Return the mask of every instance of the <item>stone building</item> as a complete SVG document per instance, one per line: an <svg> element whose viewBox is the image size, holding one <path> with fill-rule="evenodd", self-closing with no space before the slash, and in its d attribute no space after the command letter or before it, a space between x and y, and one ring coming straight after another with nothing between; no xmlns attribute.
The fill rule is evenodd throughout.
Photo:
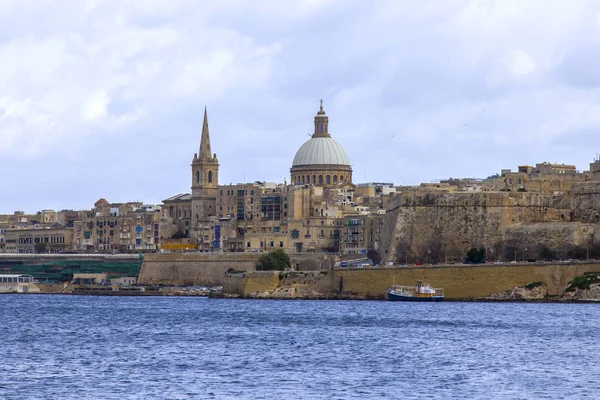
<svg viewBox="0 0 600 400"><path fill-rule="evenodd" d="M179 194L162 201L164 205L162 210L163 214L163 217L172 219L172 220L176 226L176 234L182 238L189 238L191 227L192 215L191 194Z"/></svg>
<svg viewBox="0 0 600 400"><path fill-rule="evenodd" d="M83 213L81 221L77 221L74 228L75 234L74 249L86 251L93 250L107 252L136 252L144 250L155 250L159 248L160 237L161 207L144 205L139 202L117 203L110 203L104 199L100 199L94 204L94 208Z"/></svg>
<svg viewBox="0 0 600 400"><path fill-rule="evenodd" d="M327 115L323 109L322 99L320 109L314 119L314 132L311 138L299 148L293 160L292 167L290 171L292 184L311 184L326 187L332 187L344 182L352 183L352 170L349 158L340 144L332 138L329 132L329 123Z"/></svg>
<svg viewBox="0 0 600 400"><path fill-rule="evenodd" d="M546 192L550 193L555 192L563 192L573 190L574 184L589 180L590 174L586 172L579 172L574 165L558 164L544 162L538 164L534 167L526 165L519 166L516 172L509 169L503 169L500 174L489 178L484 181L484 190L517 191Z"/></svg>
<svg viewBox="0 0 600 400"><path fill-rule="evenodd" d="M5 229L6 252L13 253L34 253L38 250L50 253L57 253L73 249L73 228L64 228L59 226L53 227L48 226L44 227L38 225L37 227L18 229Z"/></svg>

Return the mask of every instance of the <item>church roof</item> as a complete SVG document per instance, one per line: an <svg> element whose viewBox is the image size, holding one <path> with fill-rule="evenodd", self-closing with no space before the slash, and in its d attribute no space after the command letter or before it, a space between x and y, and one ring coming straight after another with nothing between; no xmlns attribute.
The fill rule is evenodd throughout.
<svg viewBox="0 0 600 400"><path fill-rule="evenodd" d="M191 196L188 192L188 194L179 194L172 196L169 198L165 200L163 200L163 203L167 202L176 201L184 201L191 200Z"/></svg>
<svg viewBox="0 0 600 400"><path fill-rule="evenodd" d="M329 120L323 108L323 100L321 100L320 108L317 114L314 118L314 132L311 138L300 147L293 160L292 167L316 165L336 165L351 166L350 161L348 156L340 144L332 138L329 132Z"/></svg>
<svg viewBox="0 0 600 400"><path fill-rule="evenodd" d="M312 137L299 148L293 160L292 166L322 165L326 164L331 165L344 165L351 166L350 161L348 156L340 144L331 137Z"/></svg>

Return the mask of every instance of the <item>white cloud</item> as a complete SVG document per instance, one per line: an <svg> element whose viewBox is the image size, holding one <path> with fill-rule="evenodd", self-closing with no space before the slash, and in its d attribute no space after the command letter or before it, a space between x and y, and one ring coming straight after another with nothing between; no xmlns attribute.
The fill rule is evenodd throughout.
<svg viewBox="0 0 600 400"><path fill-rule="evenodd" d="M526 52L521 49L516 49L511 52L510 59L510 70L512 74L516 76L527 75L533 72L536 66L536 64L532 57Z"/></svg>
<svg viewBox="0 0 600 400"><path fill-rule="evenodd" d="M279 49L275 42L263 45L230 29L208 26L203 21L215 6L200 9L189 2L149 2L125 1L116 7L107 7L107 3L92 2L68 11L75 15L64 23L47 26L43 36L32 34L12 37L0 42L0 59L11 61L0 63L0 85L11 120L0 120L1 152L23 150L15 144L27 136L29 141L51 143L62 138L85 136L98 128L98 122L108 128L100 131L108 135L116 126L125 127L179 99L202 98L205 103L231 90L261 85L269 76L269 62ZM33 23L42 11L51 12L52 8L44 8L46 3L20 5L15 3L9 5L5 11L32 17ZM172 15L181 22L174 24L161 18L174 12L183 12ZM15 112L16 105L27 105L27 109ZM147 19L157 21L149 26ZM59 11L62 3L55 3Z"/></svg>
<svg viewBox="0 0 600 400"><path fill-rule="evenodd" d="M279 179L288 175L291 159L311 128L319 97L324 98L334 138L346 148L361 180L367 167L371 179L411 183L449 176L487 176L502 168L565 156L565 145L574 156L560 162L578 162L581 170L600 143L589 132L600 131L600 81L598 77L600 33L600 4L590 0L462 0L430 2L386 1L370 2L299 0L280 1L252 0L124 0L118 1L0 0L0 135L0 168L9 169L20 155L56 163L55 154L69 154L75 164L64 167L71 180L81 182L81 193L99 192L96 180L106 179L102 196L118 200L156 191L152 202L189 189L188 164L198 144L203 104L208 105L214 151L219 154L222 181ZM104 155L116 157L90 179L86 153L110 145ZM123 171L140 171L148 171L134 181L118 184ZM163 176L164 185L156 185L156 176ZM14 199L27 198L27 194L13 195Z"/></svg>
<svg viewBox="0 0 600 400"><path fill-rule="evenodd" d="M104 91L97 91L90 94L84 104L82 112L82 118L86 121L92 121L107 115L107 106L110 101L106 92Z"/></svg>

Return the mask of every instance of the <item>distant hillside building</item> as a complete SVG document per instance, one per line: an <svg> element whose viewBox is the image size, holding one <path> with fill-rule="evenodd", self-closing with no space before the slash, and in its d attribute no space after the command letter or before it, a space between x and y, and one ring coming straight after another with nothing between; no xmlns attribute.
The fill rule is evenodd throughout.
<svg viewBox="0 0 600 400"><path fill-rule="evenodd" d="M575 165L559 164L555 164L547 162L535 164L535 167L524 165L518 166L516 173L509 169L502 169L500 175L488 178L484 182L485 190L518 191L516 190L539 192L562 192L571 190L575 183L589 181L589 173L577 171Z"/></svg>

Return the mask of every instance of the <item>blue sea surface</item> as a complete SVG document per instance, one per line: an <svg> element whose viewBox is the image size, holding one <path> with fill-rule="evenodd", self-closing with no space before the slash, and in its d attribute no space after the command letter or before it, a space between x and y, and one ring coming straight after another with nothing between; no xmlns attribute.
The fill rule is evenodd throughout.
<svg viewBox="0 0 600 400"><path fill-rule="evenodd" d="M366 301L288 301L211 299L192 297L119 297L40 295L1 295L0 300L0 399L11 399L569 399L600 399L600 305L584 304L470 303L409 303Z"/></svg>

